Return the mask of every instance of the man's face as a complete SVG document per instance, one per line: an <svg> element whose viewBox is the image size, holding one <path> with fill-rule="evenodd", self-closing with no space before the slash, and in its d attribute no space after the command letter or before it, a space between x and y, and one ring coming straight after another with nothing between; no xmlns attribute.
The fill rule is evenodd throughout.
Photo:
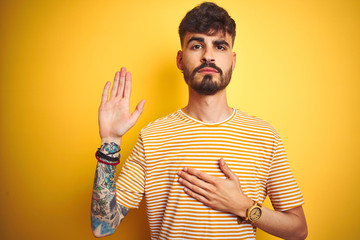
<svg viewBox="0 0 360 240"><path fill-rule="evenodd" d="M193 90L202 95L212 95L225 88L229 84L234 66L235 66L236 55L232 51L232 40L230 35L226 33L225 35L221 32L217 32L216 34L210 35L198 33L186 33L184 39L182 50L178 52L177 61L178 68L183 71L185 81Z"/></svg>

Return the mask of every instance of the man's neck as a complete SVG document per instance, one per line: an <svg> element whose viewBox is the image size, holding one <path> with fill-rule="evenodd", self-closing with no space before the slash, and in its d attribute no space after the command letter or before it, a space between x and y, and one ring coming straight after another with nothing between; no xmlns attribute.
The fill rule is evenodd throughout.
<svg viewBox="0 0 360 240"><path fill-rule="evenodd" d="M201 121L211 123L215 123L223 121L230 117L233 111L233 109L228 106L227 102L226 93L226 88L220 91L214 95L201 95L197 93L189 87L189 98L188 105L182 110L191 116Z"/></svg>

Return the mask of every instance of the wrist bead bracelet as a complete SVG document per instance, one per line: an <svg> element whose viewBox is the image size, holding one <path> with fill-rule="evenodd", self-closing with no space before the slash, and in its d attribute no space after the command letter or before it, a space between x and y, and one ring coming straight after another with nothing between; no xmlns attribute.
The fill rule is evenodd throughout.
<svg viewBox="0 0 360 240"><path fill-rule="evenodd" d="M103 159L99 157L98 156L96 152L95 156L98 161L107 165L118 165L120 162L119 158L117 161L109 161L105 159Z"/></svg>
<svg viewBox="0 0 360 240"><path fill-rule="evenodd" d="M107 160L111 162L115 162L119 161L119 160L121 156L120 153L118 157L112 157L108 156L100 151L100 147L96 153L96 156L102 159L103 159Z"/></svg>

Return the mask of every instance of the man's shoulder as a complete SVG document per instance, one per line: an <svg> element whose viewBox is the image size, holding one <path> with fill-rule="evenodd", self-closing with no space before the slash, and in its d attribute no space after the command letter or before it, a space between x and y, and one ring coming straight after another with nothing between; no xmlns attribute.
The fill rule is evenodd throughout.
<svg viewBox="0 0 360 240"><path fill-rule="evenodd" d="M260 131L265 131L270 133L276 136L280 136L279 135L275 128L268 122L259 117L252 115L250 115L240 110L237 110L238 112L236 119L236 123L244 127Z"/></svg>
<svg viewBox="0 0 360 240"><path fill-rule="evenodd" d="M163 130L170 128L174 128L178 127L181 123L181 119L179 116L179 110L162 117L155 120L151 122L144 127L142 128L141 132L142 134L146 134Z"/></svg>

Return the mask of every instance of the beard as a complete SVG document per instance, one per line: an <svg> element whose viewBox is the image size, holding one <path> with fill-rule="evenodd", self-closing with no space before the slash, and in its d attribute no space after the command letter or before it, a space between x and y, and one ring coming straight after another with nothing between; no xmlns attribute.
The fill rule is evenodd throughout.
<svg viewBox="0 0 360 240"><path fill-rule="evenodd" d="M222 70L214 64L212 63L204 63L199 66L200 67L195 68L192 72L184 66L183 67L183 73L185 81L194 91L201 95L213 95L227 87L230 82L232 74L232 66L230 66L229 70L225 72L225 75ZM202 80L200 81L194 81L196 73L200 70L205 67L209 67L213 68L217 70L219 75L219 80L217 81L213 80L214 76L211 74L206 74L204 75Z"/></svg>

